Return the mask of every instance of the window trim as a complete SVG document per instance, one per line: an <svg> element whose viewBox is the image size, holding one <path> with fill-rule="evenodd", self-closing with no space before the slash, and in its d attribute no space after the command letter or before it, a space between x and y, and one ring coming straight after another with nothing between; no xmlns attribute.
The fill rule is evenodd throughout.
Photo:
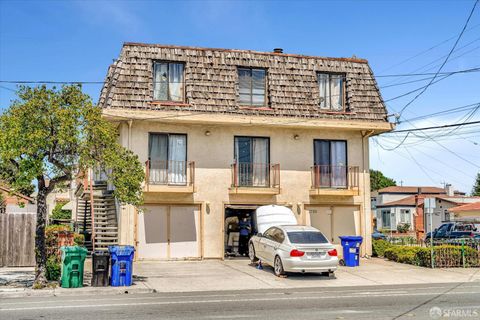
<svg viewBox="0 0 480 320"><path fill-rule="evenodd" d="M323 74L328 75L330 80L330 76L334 75L341 76L342 78L341 94L342 96L342 110L334 110L331 108L321 108L321 101L319 101L319 103L318 107L320 112L329 113L346 113L348 109L346 105L346 73L337 72L321 71L317 71L316 74L317 89L319 89L319 75ZM319 90L319 99L323 97Z"/></svg>
<svg viewBox="0 0 480 320"><path fill-rule="evenodd" d="M186 62L182 61L162 60L153 60L152 65L152 83L153 87L152 92L152 102L156 104L186 105L186 84L185 80L186 70ZM182 99L177 101L175 100L171 100L169 90L170 83L168 80L168 85L167 89L168 99L164 100L155 99L155 64L159 64L164 63L168 65L168 73L170 68L170 64L183 64L183 72L182 74L183 82Z"/></svg>
<svg viewBox="0 0 480 320"><path fill-rule="evenodd" d="M268 93L268 89L267 85L268 85L267 79L268 75L268 69L266 68L257 67L241 66L237 66L237 79L238 97L238 101L237 101L240 108L246 108L257 109L268 108L268 99L267 97ZM239 73L240 69L249 70L251 74L250 76L252 79L252 71L255 70L262 70L265 72L264 83L264 100L262 105L253 105L253 81L250 83L252 83L250 87L250 104L242 104L240 101L240 80Z"/></svg>

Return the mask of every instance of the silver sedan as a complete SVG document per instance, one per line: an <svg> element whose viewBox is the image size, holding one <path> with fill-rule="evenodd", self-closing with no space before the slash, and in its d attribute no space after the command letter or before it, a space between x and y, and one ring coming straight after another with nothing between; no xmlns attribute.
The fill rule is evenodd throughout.
<svg viewBox="0 0 480 320"><path fill-rule="evenodd" d="M289 225L287 226L274 226L269 228L262 234L257 234L250 239L249 246L249 258L254 263L261 259L261 263L266 263L274 268L274 272L277 277L285 274L285 272L316 272L325 275L332 275L337 268L339 263L337 251L334 247L318 229L309 226Z"/></svg>

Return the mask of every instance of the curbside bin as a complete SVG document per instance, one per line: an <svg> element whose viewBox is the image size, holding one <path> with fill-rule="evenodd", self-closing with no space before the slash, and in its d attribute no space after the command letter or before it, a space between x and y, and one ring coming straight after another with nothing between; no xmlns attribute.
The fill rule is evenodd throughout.
<svg viewBox="0 0 480 320"><path fill-rule="evenodd" d="M110 286L128 286L132 285L133 266L134 248L133 246L109 246L109 250L111 258L111 271Z"/></svg>
<svg viewBox="0 0 480 320"><path fill-rule="evenodd" d="M64 288L76 288L83 287L83 281L84 265L85 259L87 255L87 249L77 246L64 246L59 249L62 251L62 264L61 287Z"/></svg>
<svg viewBox="0 0 480 320"><path fill-rule="evenodd" d="M343 248L343 256L346 266L350 267L354 267L359 266L360 250L360 246L363 240L362 236L340 236L341 243Z"/></svg>
<svg viewBox="0 0 480 320"><path fill-rule="evenodd" d="M110 256L109 252L105 251L96 251L92 253L92 287L103 287L108 286L109 282L109 272Z"/></svg>

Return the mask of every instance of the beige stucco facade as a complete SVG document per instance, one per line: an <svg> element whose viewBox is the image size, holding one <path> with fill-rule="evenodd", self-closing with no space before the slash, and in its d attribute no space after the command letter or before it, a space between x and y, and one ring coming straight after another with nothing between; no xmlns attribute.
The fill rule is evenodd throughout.
<svg viewBox="0 0 480 320"><path fill-rule="evenodd" d="M334 243L339 244L338 235L362 235L365 240L362 246L362 255L371 254L371 218L368 156L369 152L368 135L374 133L366 128L362 131L356 127L342 127L333 130L334 124L326 127L306 125L276 125L272 122L262 125L240 121L218 122L209 121L195 122L187 122L157 119L146 120L142 119L122 121L118 119L113 119L119 128L121 144L136 153L143 164L148 160L148 145L149 133L179 133L187 135L187 161L195 161L194 192L181 192L173 186L160 189L152 189L144 193L145 205L191 205L198 209L198 241L200 258L224 258L224 218L225 206L233 204L252 205L277 204L289 206L295 214L299 223L313 225L325 233ZM280 192L274 192L270 190L248 190L235 193L230 189L232 181L231 165L234 161L234 136L258 136L270 138L270 163L280 165ZM314 157L314 139L347 140L348 166L359 166L358 189L354 191L331 190L315 194L311 192L311 169ZM139 222L145 224L144 216L139 220L139 211L131 206L123 206L119 214L119 244L137 245L144 240L145 225L139 227ZM153 257L148 253L144 258Z"/></svg>

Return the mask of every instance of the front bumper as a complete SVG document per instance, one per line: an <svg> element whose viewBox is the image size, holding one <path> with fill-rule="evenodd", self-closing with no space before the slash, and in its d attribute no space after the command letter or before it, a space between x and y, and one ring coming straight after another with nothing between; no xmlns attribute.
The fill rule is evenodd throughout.
<svg viewBox="0 0 480 320"><path fill-rule="evenodd" d="M315 259L310 260L302 259L298 257L289 257L282 260L284 271L289 272L323 272L334 271L338 269L339 261L337 257L333 257L327 260L313 260Z"/></svg>

